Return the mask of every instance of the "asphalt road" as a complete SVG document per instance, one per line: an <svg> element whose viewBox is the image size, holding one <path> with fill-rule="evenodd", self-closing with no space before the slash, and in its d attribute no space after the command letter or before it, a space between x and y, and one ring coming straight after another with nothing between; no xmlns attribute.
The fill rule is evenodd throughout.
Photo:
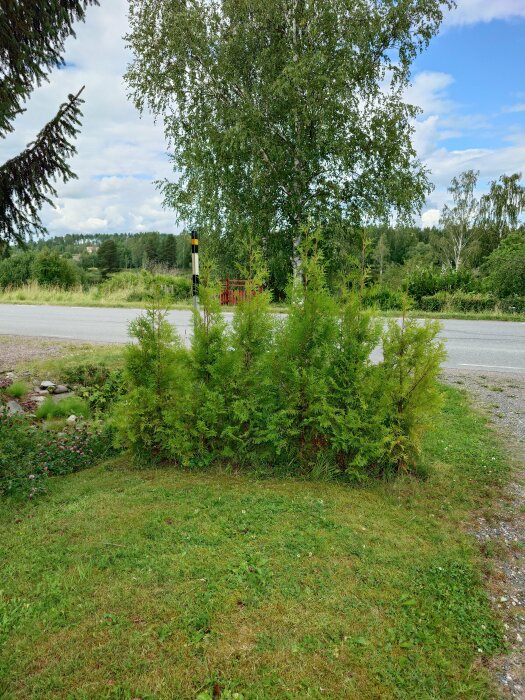
<svg viewBox="0 0 525 700"><path fill-rule="evenodd" d="M64 339L111 343L122 343L128 340L127 330L129 322L143 311L139 309L17 305L0 305L0 334L36 337L54 337ZM505 372L525 373L525 323L513 322L458 320L442 320L448 356L445 367ZM184 340L188 339L191 333L191 312L186 310L169 311L169 319Z"/></svg>

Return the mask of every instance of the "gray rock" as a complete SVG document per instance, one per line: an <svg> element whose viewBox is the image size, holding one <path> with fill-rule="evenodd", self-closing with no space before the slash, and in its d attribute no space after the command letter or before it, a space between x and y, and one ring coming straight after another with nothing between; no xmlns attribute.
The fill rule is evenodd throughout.
<svg viewBox="0 0 525 700"><path fill-rule="evenodd" d="M14 415L23 414L24 412L23 408L22 407L17 401L11 400L6 404L6 406L8 415Z"/></svg>
<svg viewBox="0 0 525 700"><path fill-rule="evenodd" d="M15 379L16 377L16 375L14 371L9 371L5 373L6 378L11 379Z"/></svg>
<svg viewBox="0 0 525 700"><path fill-rule="evenodd" d="M50 389L55 387L55 383L48 380L44 380L46 381L42 381L40 385L40 389L50 391Z"/></svg>
<svg viewBox="0 0 525 700"><path fill-rule="evenodd" d="M47 389L49 392L55 394L62 394L69 393L69 389L67 386L63 385L57 385L52 388Z"/></svg>
<svg viewBox="0 0 525 700"><path fill-rule="evenodd" d="M66 419L66 423L71 424L75 424L77 420L77 418L75 415L71 415Z"/></svg>

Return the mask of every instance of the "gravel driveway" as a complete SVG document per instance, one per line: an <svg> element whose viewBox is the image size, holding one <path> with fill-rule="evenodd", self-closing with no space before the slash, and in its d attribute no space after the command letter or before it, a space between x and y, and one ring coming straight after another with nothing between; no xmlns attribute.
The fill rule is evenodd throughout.
<svg viewBox="0 0 525 700"><path fill-rule="evenodd" d="M504 697L525 699L525 468L525 376L518 374L508 374L454 370L446 372L446 381L466 389L475 401L489 416L495 428L504 435L516 458L516 469L514 477L497 506L498 517L489 521L480 517L474 534L482 544L498 554L492 560L494 568L491 578L492 599L504 622L510 654L495 660L493 670L502 690Z"/></svg>

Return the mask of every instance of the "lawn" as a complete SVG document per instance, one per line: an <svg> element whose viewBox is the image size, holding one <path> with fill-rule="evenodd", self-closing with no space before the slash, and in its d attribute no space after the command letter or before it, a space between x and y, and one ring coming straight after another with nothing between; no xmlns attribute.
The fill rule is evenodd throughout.
<svg viewBox="0 0 525 700"><path fill-rule="evenodd" d="M269 479L253 474L179 471L175 469L135 470L122 458L67 477L53 479L48 495L32 503L4 502L0 515L1 556L0 639L3 645L0 667L0 696L12 699L120 700L338 698L486 699L495 697L486 668L489 657L503 649L501 630L491 611L482 578L491 565L466 530L476 511L489 508L495 491L508 477L508 463L492 432L459 391L447 388L445 409L427 439L424 458L428 479L402 478L392 482L369 482L359 487L294 479Z"/></svg>

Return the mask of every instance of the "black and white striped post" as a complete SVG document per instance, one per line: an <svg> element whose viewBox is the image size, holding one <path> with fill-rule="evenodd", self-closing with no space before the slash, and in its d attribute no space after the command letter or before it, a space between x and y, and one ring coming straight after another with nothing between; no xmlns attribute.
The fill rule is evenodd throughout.
<svg viewBox="0 0 525 700"><path fill-rule="evenodd" d="M192 283L193 305L195 309L198 309L199 293L199 256L198 249L199 243L197 231L193 230L191 234L192 236L191 244L192 262Z"/></svg>

